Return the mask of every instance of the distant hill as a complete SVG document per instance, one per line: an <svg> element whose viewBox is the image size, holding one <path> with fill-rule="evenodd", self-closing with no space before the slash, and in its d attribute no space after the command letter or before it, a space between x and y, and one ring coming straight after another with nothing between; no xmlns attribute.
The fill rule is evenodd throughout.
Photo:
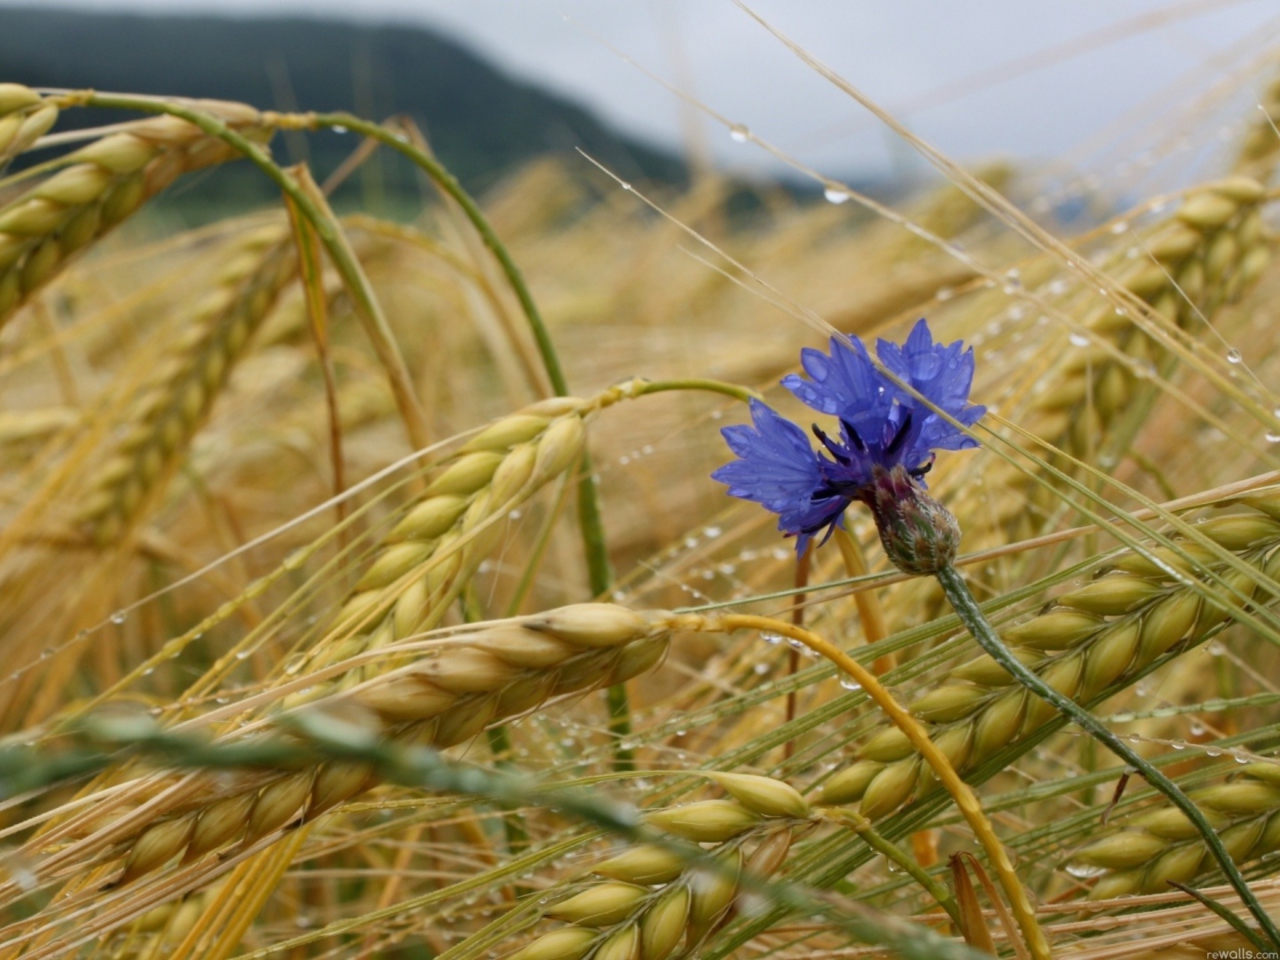
<svg viewBox="0 0 1280 960"><path fill-rule="evenodd" d="M465 48L427 29L404 26L371 26L295 18L235 20L211 17L147 16L0 6L0 80L55 87L91 87L102 90L232 99L272 109L348 110L375 119L405 113L426 130L439 157L470 188L477 191L534 157L581 148L627 177L682 182L687 172L679 159L616 133L587 110L532 85L513 79ZM308 137L306 146L278 136L273 146L278 157L293 160L301 148L321 178L355 146L354 138L322 133ZM200 189L217 199L262 200L271 189L255 177L224 171ZM363 175L364 186L393 197L412 186L412 174L401 164L384 160ZM101 112L70 111L66 124L98 124L116 119Z"/></svg>

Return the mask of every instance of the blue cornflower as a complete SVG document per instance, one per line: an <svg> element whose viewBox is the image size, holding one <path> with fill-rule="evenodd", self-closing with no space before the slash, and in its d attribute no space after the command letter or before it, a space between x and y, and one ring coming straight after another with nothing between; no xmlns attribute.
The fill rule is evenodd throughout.
<svg viewBox="0 0 1280 960"><path fill-rule="evenodd" d="M985 413L985 408L968 402L974 369L974 354L960 343L935 344L926 321L920 320L902 346L879 339L875 350L882 365L928 404L878 370L860 339L831 338L830 355L814 349L802 350L802 366L809 379L790 374L781 381L800 401L839 420L839 436L834 439L815 425L813 431L824 451L814 451L802 429L756 400L750 405L754 427L732 426L721 431L738 458L713 473L713 478L729 485L729 494L759 503L779 515L779 530L797 538L797 550L802 552L815 534L842 524L843 511L856 499L871 504L882 533L903 518L883 513L895 503L915 497L938 449L957 450L976 446L977 442L935 411L939 409L959 423L969 427Z"/></svg>

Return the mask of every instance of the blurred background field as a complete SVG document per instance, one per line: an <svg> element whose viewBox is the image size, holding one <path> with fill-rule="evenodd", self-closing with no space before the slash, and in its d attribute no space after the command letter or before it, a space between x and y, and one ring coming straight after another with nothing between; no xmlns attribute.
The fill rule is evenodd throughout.
<svg viewBox="0 0 1280 960"><path fill-rule="evenodd" d="M966 551L998 551L968 571L1002 628L1063 609L1124 544L1109 534L1028 542L1099 519L1249 481L1269 491L1280 437L1272 165L1280 148L1277 23L1264 3L1084 5L1035 14L998 2L937 16L831 4L761 14L839 72L901 125L892 130L733 4L652 4L644 14L521 9L501 31L502 5L435 10L436 34L391 4L355 24L301 19L298 9L245 7L246 18L187 19L175 5L128 12L0 6L0 81L41 91L9 112L25 120L56 103L58 123L13 160L0 187L0 723L7 744L58 751L105 700L234 737L315 672L426 631L604 598L637 609L730 605L805 622L887 670L896 695L913 702L975 654L928 585L892 578L865 517L849 517L872 588L850 595L857 564L830 545L814 557L805 612L792 614L795 556L767 513L728 498L708 474L729 457L718 431L746 411L726 394L682 389L642 396L635 380L735 383L796 414L777 381L833 332L899 339L919 316L978 351L974 399L989 406L981 451L943 458L932 487L963 522ZM314 780L267 830L265 773L198 781L208 801L256 797L248 829L202 859L145 831L205 815L170 775L122 758L100 775L6 799L0 957L503 956L550 927L539 916L607 846L567 816L369 782L325 809ZM628 679L630 731L604 693L616 663L479 725L418 735L485 769L519 769L644 807L714 794L692 770L767 773L810 795L857 760L879 717L862 693L772 637L679 632L660 666ZM1248 505L1220 497L1251 533L1212 541L1190 580L1232 607L1212 623L1206 594L1181 636L1113 678L1096 710L1187 786L1261 784L1276 743L1275 509L1267 495ZM982 775L982 794L1062 957L1191 956L1248 942L1202 905L1148 888L1148 859L1078 856L1103 836L1119 771L1104 749L1044 721ZM459 178L529 286L575 397L603 399L548 418L585 418L590 456L485 507L486 485L464 490L467 510L491 509L484 540L465 540L466 518L421 544L399 531L475 431L555 393L523 300L474 213L395 147L417 145ZM794 821L776 876L803 889L828 890L959 939L925 888L853 833L819 817ZM791 917L764 931L742 898L678 948L704 956L875 956L836 926ZM246 103L179 102L269 150L322 220L287 215L276 184L211 131L65 92L89 89ZM948 854L978 851L965 823L924 790L882 827L925 872L948 883ZM1260 897L1274 909L1280 802L1268 785L1253 807L1222 812ZM1185 521L1137 517L1128 537L1188 539L1223 510L1193 505ZM579 487L598 495L610 576L584 550ZM371 151L342 118L314 121L312 109L386 121L387 142ZM1155 619L1147 606L1087 613L1102 629ZM318 222L339 235L322 266L305 258ZM1233 903L1206 859L1181 876ZM985 902L996 950L1012 956L1018 937ZM1131 785L1116 816L1158 807L1146 786ZM567 91L574 68L623 76ZM354 666L351 682L374 682L396 659ZM1149 898L1089 904L1090 889ZM1184 584L1154 571L1160 602ZM424 608L417 619L375 606L384 602ZM627 960L666 958L637 944Z"/></svg>

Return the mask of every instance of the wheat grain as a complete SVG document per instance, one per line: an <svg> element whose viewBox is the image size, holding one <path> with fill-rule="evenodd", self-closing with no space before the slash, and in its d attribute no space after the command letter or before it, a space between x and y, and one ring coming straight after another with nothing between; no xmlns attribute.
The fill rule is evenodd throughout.
<svg viewBox="0 0 1280 960"><path fill-rule="evenodd" d="M13 157L26 150L55 124L59 111L56 104L41 97L38 93L23 85L11 83L0 83L0 168L4 167Z"/></svg>

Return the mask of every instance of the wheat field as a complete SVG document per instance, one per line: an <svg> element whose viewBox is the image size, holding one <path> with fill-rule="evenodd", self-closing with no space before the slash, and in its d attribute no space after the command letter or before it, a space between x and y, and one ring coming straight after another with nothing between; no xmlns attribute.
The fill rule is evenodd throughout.
<svg viewBox="0 0 1280 960"><path fill-rule="evenodd" d="M0 85L0 163L31 153L0 185L0 957L622 960L899 957L1201 958L1215 951L1280 951L1266 918L1280 915L1280 393L1280 273L1274 265L1280 101L1275 52L1262 51L1135 143L1117 141L1114 182L1063 181L1002 162L966 169L884 116L940 172L937 186L888 205L801 167L829 203L763 187L751 219L726 214L735 185L705 173L686 191L623 181L584 161L535 163L474 201L406 121L263 111L251 105ZM929 487L962 529L958 568L1002 642L1038 683L1079 704L1137 756L1130 763L981 648L937 581L892 567L867 509L850 506L843 531L800 557L766 510L730 497L709 475L731 457L719 430L746 421L754 397L809 425L779 381L833 334L900 341L919 318L975 349L976 450L939 456ZM273 137L336 128L350 133L352 176L373 151L420 171L427 211L409 223L335 209L307 169L272 160ZM281 189L276 207L191 229L151 215L152 199L204 169L252 164ZM109 108L133 111L128 123L63 133L59 118ZM1158 769L1201 813L1193 819L1155 784ZM795 47L814 71L876 111L861 93ZM789 159L768 141L734 126L734 139ZM1088 211L1084 231L1055 217L1066 204ZM1189 187L1161 191L1154 169Z"/></svg>

